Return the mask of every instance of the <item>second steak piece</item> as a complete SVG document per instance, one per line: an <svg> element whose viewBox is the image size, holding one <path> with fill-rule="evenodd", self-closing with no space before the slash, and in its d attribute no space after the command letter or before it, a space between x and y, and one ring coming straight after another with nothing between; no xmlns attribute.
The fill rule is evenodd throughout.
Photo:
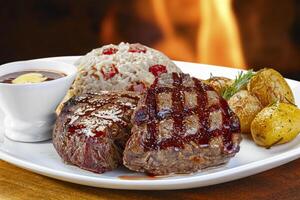
<svg viewBox="0 0 300 200"><path fill-rule="evenodd" d="M57 119L53 133L53 144L58 153L65 162L72 164L84 169L98 173L102 173L114 169L119 166L122 162L123 151L126 143L130 135L131 124L130 119L139 99L139 94L132 92L98 92L100 93L89 94L85 94L81 96L74 97L64 104L62 111Z"/></svg>
<svg viewBox="0 0 300 200"><path fill-rule="evenodd" d="M230 109L226 101L216 93L213 88L205 84L196 78L192 78L186 74L172 73L174 74L164 74L159 77L147 91L144 97L140 100L132 118L133 127L131 136L126 145L123 160L124 165L130 169L135 171L144 172L155 175L164 175L176 173L190 173L198 171L204 168L215 166L225 163L239 151L239 144L241 140L239 119Z"/></svg>

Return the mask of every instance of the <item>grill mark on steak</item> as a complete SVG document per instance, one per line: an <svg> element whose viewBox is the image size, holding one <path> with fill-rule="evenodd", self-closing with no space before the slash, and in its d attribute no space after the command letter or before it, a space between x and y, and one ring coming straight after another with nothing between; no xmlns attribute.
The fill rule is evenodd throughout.
<svg viewBox="0 0 300 200"><path fill-rule="evenodd" d="M180 76L176 73L174 73L173 75L172 73L173 79L173 85L175 89L172 93L172 105L174 112L172 113L172 117L174 121L174 123L173 134L178 137L181 133L183 130L183 117L181 112L183 111L183 100L184 102L182 88L181 89L182 84L182 77Z"/></svg>
<svg viewBox="0 0 300 200"><path fill-rule="evenodd" d="M208 117L209 112L205 109L207 109L207 91L206 93L205 89L212 89L210 88L205 88L202 82L194 78L193 77L193 81L194 83L196 88L199 88L199 90L196 90L197 101L197 105L198 105L196 109L197 115L199 119L199 122L201 122L201 125L199 129L195 135L200 135L200 138L198 139L198 143L203 145L204 144L208 146L209 140L210 139L209 135L210 135L207 130L209 129L208 120L209 115ZM195 136L190 136L190 140L193 140L193 137Z"/></svg>
<svg viewBox="0 0 300 200"><path fill-rule="evenodd" d="M173 130L172 137L165 140L161 142L160 146L163 148L166 148L170 146L179 147L183 148L183 142L180 137L183 131L183 123L184 117L182 111L184 110L183 107L183 103L184 99L182 89L182 76L179 76L176 72L172 74L174 88L172 91L172 108L170 108L174 111L170 114L173 120Z"/></svg>
<svg viewBox="0 0 300 200"><path fill-rule="evenodd" d="M239 120L235 114L231 111L226 101L214 91L214 89L197 79L193 78L186 74L162 74L154 82L139 102L132 118L133 127L132 134L127 142L124 152L123 164L131 170L157 175L178 174L195 172L208 167L217 166L225 163L239 151L239 146L241 139L239 124Z"/></svg>
<svg viewBox="0 0 300 200"><path fill-rule="evenodd" d="M157 109L156 98L156 94L155 89L150 88L149 93L147 93L146 102L146 103L148 110L149 122L147 125L147 129L149 133L147 139L145 147L153 148L157 148L154 146L153 145L155 144L157 128L156 123L156 117ZM145 118L142 119L146 120Z"/></svg>
<svg viewBox="0 0 300 200"><path fill-rule="evenodd" d="M208 102L207 91L215 91L211 86L204 84L199 80L195 78L192 78L194 85L188 87L183 85L183 79L185 75L183 74L172 73L173 84L172 84L173 88L167 87L162 87L158 86L158 78L153 84L147 92L145 102L146 108L137 111L133 121L139 125L147 121L147 128L148 134L146 139L143 143L143 147L147 150L152 150L165 149L169 147L174 147L183 148L184 144L185 143L193 141L200 145L208 146L209 142L212 137L223 136L223 141L224 151L229 152L233 149L232 136L233 132L239 132L239 124L236 124L232 112L229 108L227 102L223 98L219 98L219 104L217 105L208 106ZM169 118L173 119L173 132L171 138L167 138L162 141L157 141L158 122ZM196 134L184 136L181 132L184 132L184 127L183 122L186 117L193 115L194 114L198 115L200 126ZM158 111L156 97L158 93L171 92L172 96L172 106L171 110ZM223 123L221 129L211 130L210 131L209 114L220 109L221 111ZM196 92L197 102L197 106L193 108L184 108L184 96L183 91L189 92L194 91Z"/></svg>

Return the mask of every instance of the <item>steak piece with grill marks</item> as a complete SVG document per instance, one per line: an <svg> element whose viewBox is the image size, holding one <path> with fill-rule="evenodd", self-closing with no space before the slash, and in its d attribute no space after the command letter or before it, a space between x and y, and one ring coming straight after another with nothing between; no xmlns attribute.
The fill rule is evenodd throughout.
<svg viewBox="0 0 300 200"><path fill-rule="evenodd" d="M122 163L123 150L130 135L131 125L130 121L133 111L136 107L139 99L139 94L132 92L101 92L94 94L85 94L81 96L75 97L66 102L56 122L53 134L53 144L58 153L65 162L72 164L84 169L98 173L102 173L113 169Z"/></svg>
<svg viewBox="0 0 300 200"><path fill-rule="evenodd" d="M153 84L146 92L145 96L140 100L132 118L133 127L131 136L126 145L123 160L124 165L130 169L135 171L144 172L155 175L164 175L176 173L190 173L198 171L204 168L215 166L225 163L239 151L239 144L241 140L239 119L231 110L225 100L210 86L205 84L196 78L192 78L186 74L172 73L174 74L163 74L157 78Z"/></svg>

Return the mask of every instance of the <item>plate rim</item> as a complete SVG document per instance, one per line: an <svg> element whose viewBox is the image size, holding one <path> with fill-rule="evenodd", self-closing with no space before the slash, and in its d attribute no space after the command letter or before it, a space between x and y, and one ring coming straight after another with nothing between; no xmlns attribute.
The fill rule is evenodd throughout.
<svg viewBox="0 0 300 200"><path fill-rule="evenodd" d="M182 178L172 179L129 180L107 178L105 177L93 177L56 170L52 168L43 166L16 157L0 149L0 158L7 162L27 170L43 175L57 179L80 184L99 187L115 189L145 190L159 189L182 189L199 187L228 182L229 181L235 180L256 174L281 165L294 160L300 157L300 147L299 147L279 154L280 155L275 155L265 159L252 162L232 168L226 169L209 174L190 176L178 175ZM138 185L139 188L134 188ZM209 183L205 183L207 180ZM163 188L159 187L164 186ZM232 176L237 175L239 176Z"/></svg>

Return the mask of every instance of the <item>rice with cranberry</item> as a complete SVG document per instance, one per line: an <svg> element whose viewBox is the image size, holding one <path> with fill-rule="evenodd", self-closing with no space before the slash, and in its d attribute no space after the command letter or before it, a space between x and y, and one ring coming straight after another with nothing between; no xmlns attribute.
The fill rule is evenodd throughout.
<svg viewBox="0 0 300 200"><path fill-rule="evenodd" d="M123 42L118 45L110 44L93 50L78 60L74 65L78 66L79 72L74 84L73 87L74 94L80 94L86 92L106 90L108 91L113 90L125 90L142 91L153 83L155 77L163 73L181 72L181 70L166 56L162 53L158 51L143 45L137 43L135 44L123 43Z"/></svg>

